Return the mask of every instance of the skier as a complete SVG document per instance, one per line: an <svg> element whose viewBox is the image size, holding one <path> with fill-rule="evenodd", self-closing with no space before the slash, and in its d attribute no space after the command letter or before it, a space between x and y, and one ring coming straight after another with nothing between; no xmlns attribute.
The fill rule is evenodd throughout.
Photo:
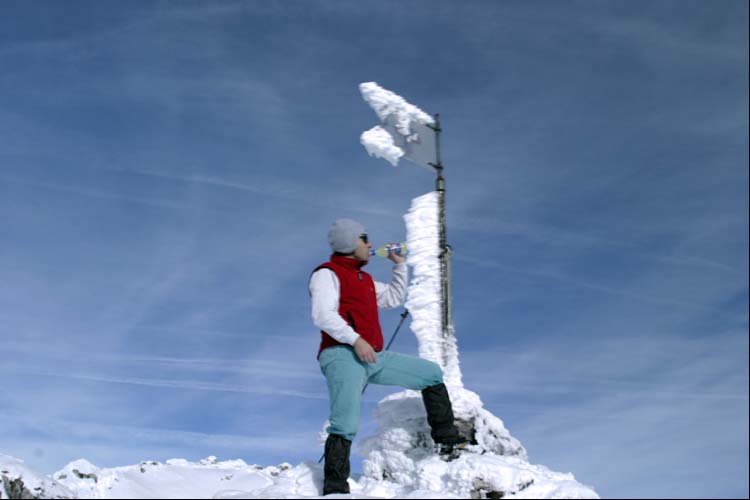
<svg viewBox="0 0 750 500"><path fill-rule="evenodd" d="M313 324L321 330L321 341L318 357L321 370L327 381L330 401L329 435L325 444L324 495L350 492L347 480L350 472L349 460L351 444L358 430L361 392L367 383L398 386L421 391L432 436L440 454L450 456L466 443L455 426L452 407L440 367L431 361L383 350L383 339L378 316L378 308L392 308L403 304L407 283L407 268L404 257L391 251L387 257L393 262L393 278L390 284L376 282L362 269L368 262L372 246L362 224L350 219L339 219L330 226L328 240L333 253L329 261L317 267L310 278L309 289L311 295Z"/></svg>

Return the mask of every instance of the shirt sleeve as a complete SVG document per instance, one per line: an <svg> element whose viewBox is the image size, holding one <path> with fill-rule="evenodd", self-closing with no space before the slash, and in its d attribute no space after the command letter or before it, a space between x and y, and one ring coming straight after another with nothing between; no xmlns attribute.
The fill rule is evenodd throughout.
<svg viewBox="0 0 750 500"><path fill-rule="evenodd" d="M398 307L403 304L405 299L407 286L408 270L406 263L402 263L393 265L393 280L388 284L375 282L375 286L377 298L378 307L386 309Z"/></svg>
<svg viewBox="0 0 750 500"><path fill-rule="evenodd" d="M360 337L339 314L340 283L334 272L329 269L323 268L313 273L309 284L312 306L312 320L316 327L323 331L339 342L353 346Z"/></svg>

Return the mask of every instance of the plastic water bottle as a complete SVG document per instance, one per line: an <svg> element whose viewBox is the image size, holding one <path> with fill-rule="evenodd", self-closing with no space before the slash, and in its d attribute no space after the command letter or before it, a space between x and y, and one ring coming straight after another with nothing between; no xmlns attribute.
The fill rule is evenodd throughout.
<svg viewBox="0 0 750 500"><path fill-rule="evenodd" d="M387 257L392 250L396 255L406 255L407 251L406 243L394 243L392 244L387 244L379 247L375 249L370 250L370 255L372 256L376 255L380 257Z"/></svg>

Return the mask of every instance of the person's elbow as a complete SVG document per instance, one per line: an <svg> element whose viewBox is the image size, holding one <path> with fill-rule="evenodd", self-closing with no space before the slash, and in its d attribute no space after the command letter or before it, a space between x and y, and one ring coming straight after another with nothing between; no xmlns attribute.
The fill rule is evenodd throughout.
<svg viewBox="0 0 750 500"><path fill-rule="evenodd" d="M320 330L324 330L323 326L322 326L324 322L322 316L319 312L313 311L311 314L311 320L313 324L316 328Z"/></svg>

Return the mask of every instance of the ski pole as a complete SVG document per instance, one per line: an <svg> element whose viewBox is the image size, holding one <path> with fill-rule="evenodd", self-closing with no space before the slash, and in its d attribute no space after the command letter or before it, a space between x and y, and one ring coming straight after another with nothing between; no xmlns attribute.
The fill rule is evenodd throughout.
<svg viewBox="0 0 750 500"><path fill-rule="evenodd" d="M391 337L384 351L388 351L394 341L396 336L408 315L409 313L407 309L400 315L401 319L397 327ZM361 395L363 395L370 383L366 383L362 390ZM325 451L318 461L318 464L322 462L325 456Z"/></svg>

